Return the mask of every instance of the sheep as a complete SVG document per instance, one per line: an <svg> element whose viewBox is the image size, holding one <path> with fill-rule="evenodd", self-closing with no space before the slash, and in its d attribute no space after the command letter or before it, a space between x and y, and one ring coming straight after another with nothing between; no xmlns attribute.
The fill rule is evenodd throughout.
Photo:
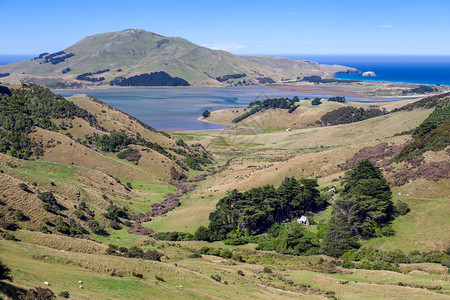
<svg viewBox="0 0 450 300"><path fill-rule="evenodd" d="M46 281L42 284L46 285L49 285L49 282Z"/></svg>
<svg viewBox="0 0 450 300"><path fill-rule="evenodd" d="M84 283L80 280L80 281L77 282L80 284Z"/></svg>
<svg viewBox="0 0 450 300"><path fill-rule="evenodd" d="M83 289L83 286L81 285L78 287L81 289Z"/></svg>

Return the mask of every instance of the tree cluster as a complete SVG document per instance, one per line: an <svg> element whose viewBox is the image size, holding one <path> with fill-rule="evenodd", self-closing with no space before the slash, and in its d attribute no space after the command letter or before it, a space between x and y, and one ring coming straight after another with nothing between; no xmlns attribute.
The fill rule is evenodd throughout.
<svg viewBox="0 0 450 300"><path fill-rule="evenodd" d="M102 129L93 115L60 96L54 94L48 89L32 84L27 84L18 89L9 89L6 87L0 87L0 151L4 153L9 152L10 155L20 158L29 158L33 153L39 154L43 151L36 144L31 142L27 135L36 126L49 130L57 131L60 128L50 120L53 119L79 117L87 121L92 126L98 129Z"/></svg>
<svg viewBox="0 0 450 300"><path fill-rule="evenodd" d="M298 96L294 96L292 99L286 98L268 98L262 101L258 100L256 101L250 102L248 107L252 109L251 110L239 116L232 121L233 123L237 123L260 111L264 109L273 109L277 108L282 109L288 109L288 113L292 113L298 106L294 104L299 101Z"/></svg>
<svg viewBox="0 0 450 300"><path fill-rule="evenodd" d="M220 82L224 82L230 79L235 79L242 78L248 76L244 73L240 74L225 75L220 77L216 77L216 80Z"/></svg>
<svg viewBox="0 0 450 300"><path fill-rule="evenodd" d="M60 72L63 74L70 72L72 70L68 67L64 69Z"/></svg>
<svg viewBox="0 0 450 300"><path fill-rule="evenodd" d="M137 75L127 78L121 76L117 77L109 83L112 86L189 86L190 84L185 80L181 78L177 77L173 77L163 71L158 72L154 72L149 74L145 74Z"/></svg>
<svg viewBox="0 0 450 300"><path fill-rule="evenodd" d="M269 227L275 223L285 221L301 215L307 211L316 212L326 207L327 203L317 189L318 185L316 179L303 179L297 180L292 177L285 179L281 185L277 188L269 185L259 188L254 188L246 192L242 193L235 190L229 192L227 196L221 199L218 203L215 211L211 213L209 217L210 223L208 228L211 240L221 240L226 238L227 234L235 230L246 235L255 235L266 231Z"/></svg>
<svg viewBox="0 0 450 300"><path fill-rule="evenodd" d="M386 112L382 110L378 109L369 109L359 108L348 106L342 107L338 109L327 113L321 117L319 123L325 126L344 124L357 122L386 114Z"/></svg>
<svg viewBox="0 0 450 300"><path fill-rule="evenodd" d="M41 54L36 58L33 59L44 59L44 63L51 63L54 65L63 62L67 59L76 55L73 53L66 54L64 51L60 51L52 54L45 53Z"/></svg>
<svg viewBox="0 0 450 300"><path fill-rule="evenodd" d="M256 78L260 84L274 84L275 82L272 78L268 77L262 77L260 78Z"/></svg>
<svg viewBox="0 0 450 300"><path fill-rule="evenodd" d="M407 90L403 90L402 93L403 94L405 95L413 93L422 94L437 92L439 90L435 87L434 87L427 85L418 85L420 86Z"/></svg>

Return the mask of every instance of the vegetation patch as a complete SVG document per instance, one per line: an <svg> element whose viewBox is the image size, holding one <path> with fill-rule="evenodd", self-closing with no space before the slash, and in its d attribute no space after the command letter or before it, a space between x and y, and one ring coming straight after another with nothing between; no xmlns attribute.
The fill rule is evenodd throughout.
<svg viewBox="0 0 450 300"><path fill-rule="evenodd" d="M149 74L145 74L137 75L127 78L120 76L113 79L110 83L111 86L189 86L190 84L185 80L181 78L177 77L173 77L163 71L158 72L154 72Z"/></svg>

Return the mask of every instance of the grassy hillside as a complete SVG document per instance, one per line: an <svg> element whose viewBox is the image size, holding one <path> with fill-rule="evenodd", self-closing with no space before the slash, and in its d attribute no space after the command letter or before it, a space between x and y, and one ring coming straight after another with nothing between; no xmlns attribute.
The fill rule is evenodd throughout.
<svg viewBox="0 0 450 300"><path fill-rule="evenodd" d="M282 78L293 78L314 75L329 77L336 72L356 69L340 66L331 66L308 62L279 58L249 57L236 56L228 52L204 48L179 37L167 37L143 30L133 29L128 30L99 34L87 37L75 44L63 50L65 53L46 54L29 61L14 63L0 67L0 73L10 73L11 75L2 78L2 82L16 83L20 81L33 82L56 88L70 87L75 88L90 86L108 86L109 82L118 76L129 77L146 73L163 71L174 77L179 77L196 86L213 85L233 85L239 81L245 80L249 84L259 84L257 78L270 77L276 82L281 82ZM86 73L93 73L104 70L108 70L100 74L90 76L96 78L104 77L103 81L93 82L75 79L78 75ZM234 74L247 74L244 78L221 83L215 78Z"/></svg>
<svg viewBox="0 0 450 300"><path fill-rule="evenodd" d="M8 89L11 95L2 94L2 108L10 114L2 114L1 132L0 175L1 179L0 190L4 197L0 209L1 218L7 222L19 222L22 228L47 232L60 233L74 235L89 235L95 232L90 223L96 220L108 235L113 231L112 227L129 229L131 216L153 210L151 204L161 202L167 194L180 193L175 186L170 184L174 173L189 175L190 168L195 165L199 167L209 154L202 148L179 145L169 137L134 118L113 108L94 98L82 95L72 97L69 102L45 89L34 85L25 85ZM123 208L128 212L119 218L104 216L113 207ZM52 116L45 121L39 118L39 113L48 109L53 109ZM70 228L57 227L60 219ZM129 139L127 144L120 144L116 139ZM129 157L125 153L134 154ZM24 214L19 218L16 214ZM36 110L29 109L37 106ZM60 111L55 111L58 106Z"/></svg>
<svg viewBox="0 0 450 300"><path fill-rule="evenodd" d="M76 95L67 99L55 98L46 90L33 86L8 87L12 95L2 94L2 105L25 120L31 119L29 130L20 133L33 145L27 159L17 157L20 145L10 139L15 127L3 113L0 127L2 131L0 161L0 260L12 270L13 282L0 281L0 288L5 296L36 287L48 287L56 294L66 290L72 299L206 298L280 299L299 298L326 299L397 298L420 299L447 299L450 295L448 268L438 263L422 262L399 264L397 271L369 270L341 266L345 261L322 255L294 256L259 250L256 243L234 246L221 241L211 242L189 240L166 241L158 240L145 228L158 232L175 231L194 234L200 225L208 225L210 212L214 211L219 200L233 189L245 191L268 184L278 186L286 176L317 179L324 192L334 185L339 191L344 173L344 165L362 153L360 149L378 149L380 142L398 150L411 139L410 132L429 117L442 116L433 108L419 108L398 111L359 122L326 127L308 127L309 123L320 118L326 112L345 105L329 101L315 108L303 100L287 121L284 109L260 112L245 120L245 124L219 130L180 132L168 136L90 96ZM400 249L407 255L412 251L444 251L450 244L448 212L450 208L448 187L450 179L442 178L435 180L417 177L392 189L394 202L401 199L412 211L396 218L391 224L396 234L360 241L364 246L386 251ZM55 101L84 113L71 115L53 112L48 123L38 119L38 110L27 110L34 105L42 109ZM102 136L119 138L119 132L131 139L131 143L116 151L106 150ZM448 160L448 147L437 151L427 151L422 154L425 164ZM391 169L384 169L384 176L391 181L406 162L400 162ZM236 113L231 110L211 113L210 118L232 119ZM330 208L311 216L319 224L330 218ZM45 209L48 192L53 194L58 208ZM171 207L173 194L181 193L187 189L178 199L180 206ZM320 225L311 225L304 230L316 234ZM162 257L149 259L144 254L156 251ZM123 150L140 155L123 156L130 159L117 157ZM206 164L202 158L211 158L209 152L214 154L213 164ZM59 218L70 228L66 233L60 231L62 225ZM107 235L91 225L94 219ZM194 170L196 160L203 170ZM294 121L300 124L298 129L290 125ZM6 229L12 223L19 227ZM28 95L30 88L37 93ZM164 210L165 205L175 209Z"/></svg>

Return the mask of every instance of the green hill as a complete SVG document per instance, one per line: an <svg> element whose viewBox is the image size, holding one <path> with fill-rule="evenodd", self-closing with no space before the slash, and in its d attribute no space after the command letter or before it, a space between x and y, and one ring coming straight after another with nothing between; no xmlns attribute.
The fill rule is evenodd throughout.
<svg viewBox="0 0 450 300"><path fill-rule="evenodd" d="M96 86L108 85L116 77L130 77L143 74L163 71L173 77L178 77L195 86L216 85L233 85L238 83L250 85L260 83L259 78L270 78L277 83L286 78L294 79L300 77L315 75L326 77L330 77L335 73L341 71L357 71L351 67L323 65L307 61L297 61L285 58L267 57L255 57L237 56L225 51L213 50L197 45L187 40L176 37L166 37L147 31L135 29L129 29L123 31L106 33L89 36L62 51L51 54L45 52L32 60L0 66L0 73L10 73L10 75L2 78L2 82L11 83L17 83L21 81L39 83L53 88ZM215 78L244 73L244 77L229 80L223 83ZM77 76L86 74L93 73L82 80L76 80Z"/></svg>

